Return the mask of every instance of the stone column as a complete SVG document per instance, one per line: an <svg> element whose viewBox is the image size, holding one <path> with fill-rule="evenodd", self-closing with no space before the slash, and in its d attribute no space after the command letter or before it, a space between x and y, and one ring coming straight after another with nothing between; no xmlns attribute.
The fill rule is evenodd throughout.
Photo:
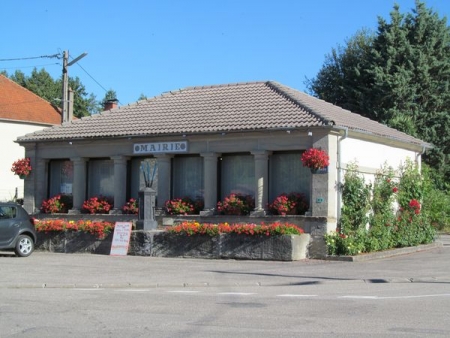
<svg viewBox="0 0 450 338"><path fill-rule="evenodd" d="M200 211L200 216L208 216L214 214L217 202L217 174L218 158L221 154L210 152L212 153L203 153L199 154L203 157L204 169L203 167L204 173L204 210Z"/></svg>
<svg viewBox="0 0 450 338"><path fill-rule="evenodd" d="M48 160L42 159L36 159L36 171L35 175L36 179L35 184L35 211L37 212L39 211L43 201L47 198L48 177ZM48 196L49 198L53 196Z"/></svg>
<svg viewBox="0 0 450 338"><path fill-rule="evenodd" d="M154 212L155 204L155 199L156 191L151 188L147 187L139 192L139 211L138 220L136 223L136 230L152 230L157 229L158 224L155 218Z"/></svg>
<svg viewBox="0 0 450 338"><path fill-rule="evenodd" d="M24 144L25 152L25 157L30 159L32 169L29 176L24 179L24 202L23 206L28 213L32 213L36 212L36 208L35 193L36 186L39 179L38 171L36 167L37 166L36 157L36 146L33 142L32 144Z"/></svg>
<svg viewBox="0 0 450 338"><path fill-rule="evenodd" d="M158 154L154 156L157 158L158 172L158 192L156 209L164 209L164 205L166 201L170 199L171 175L171 161L172 155L162 154Z"/></svg>
<svg viewBox="0 0 450 338"><path fill-rule="evenodd" d="M73 187L72 191L73 197L73 209L69 210L69 214L79 214L81 211L83 203L86 197L87 170L86 166L87 160L86 158L79 157L75 158L70 158L73 163L74 170Z"/></svg>
<svg viewBox="0 0 450 338"><path fill-rule="evenodd" d="M114 205L113 210L110 211L111 214L120 214L122 208L126 202L126 193L127 171L127 163L128 157L122 156L112 156L111 158L114 162Z"/></svg>
<svg viewBox="0 0 450 338"><path fill-rule="evenodd" d="M250 214L253 216L265 216L265 209L268 202L268 160L270 152L263 150L259 150L251 152L254 157L255 165L255 190L256 194L255 199L255 210Z"/></svg>

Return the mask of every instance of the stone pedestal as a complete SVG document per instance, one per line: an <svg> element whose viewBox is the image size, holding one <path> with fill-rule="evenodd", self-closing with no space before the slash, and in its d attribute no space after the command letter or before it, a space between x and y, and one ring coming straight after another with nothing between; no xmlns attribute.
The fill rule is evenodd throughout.
<svg viewBox="0 0 450 338"><path fill-rule="evenodd" d="M136 230L153 230L157 228L157 222L155 219L155 201L156 191L151 188L145 188L139 192L139 217L136 223Z"/></svg>

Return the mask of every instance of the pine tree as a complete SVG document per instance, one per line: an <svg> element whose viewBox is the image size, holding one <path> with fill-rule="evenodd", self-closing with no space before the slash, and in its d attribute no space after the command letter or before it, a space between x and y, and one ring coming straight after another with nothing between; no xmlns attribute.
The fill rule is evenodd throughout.
<svg viewBox="0 0 450 338"><path fill-rule="evenodd" d="M390 14L390 23L379 17L377 32L372 36L359 32L348 41L345 48L333 49L316 78L309 80L308 87L313 94L325 100L388 125L433 144L434 148L426 152L424 159L450 182L450 29L447 25L447 20L426 7L424 3L416 1L415 8L412 13L402 14L397 4Z"/></svg>

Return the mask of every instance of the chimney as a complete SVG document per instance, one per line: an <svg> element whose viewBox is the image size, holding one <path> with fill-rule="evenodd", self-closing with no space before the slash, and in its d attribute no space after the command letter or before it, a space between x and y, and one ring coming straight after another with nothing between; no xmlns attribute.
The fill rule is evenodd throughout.
<svg viewBox="0 0 450 338"><path fill-rule="evenodd" d="M104 102L104 111L113 109L118 107L118 100L116 99L109 99L105 101Z"/></svg>

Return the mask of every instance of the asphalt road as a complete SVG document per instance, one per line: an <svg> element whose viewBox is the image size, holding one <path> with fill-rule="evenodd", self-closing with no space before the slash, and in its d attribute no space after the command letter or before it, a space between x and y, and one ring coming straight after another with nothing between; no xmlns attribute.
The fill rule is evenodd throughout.
<svg viewBox="0 0 450 338"><path fill-rule="evenodd" d="M429 251L364 262L345 262L310 260L287 262L181 259L124 256L120 257L80 254L59 254L35 252L29 258L18 258L7 255L0 256L0 337L237 337L450 337L450 236L440 238L445 245Z"/></svg>

